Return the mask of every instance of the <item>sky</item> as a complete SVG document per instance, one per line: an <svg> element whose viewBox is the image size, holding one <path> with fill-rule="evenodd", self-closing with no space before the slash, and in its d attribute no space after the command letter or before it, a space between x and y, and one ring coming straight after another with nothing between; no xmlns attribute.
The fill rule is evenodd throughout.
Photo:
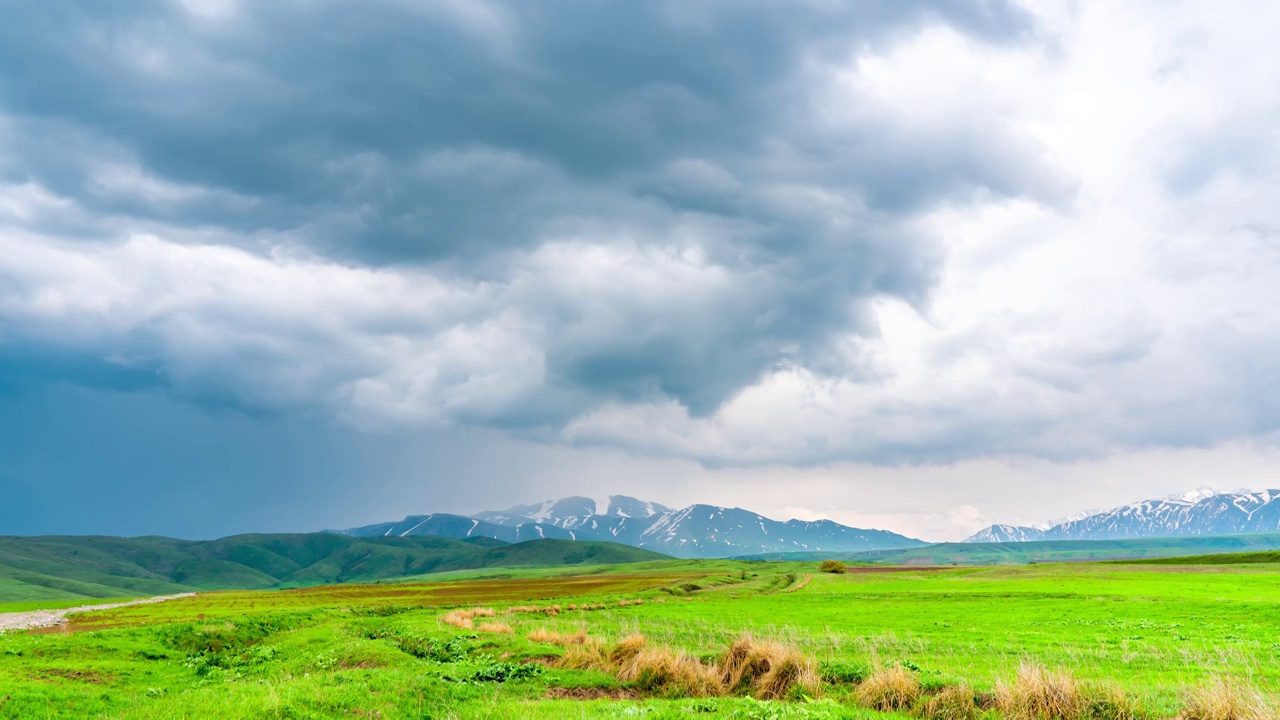
<svg viewBox="0 0 1280 720"><path fill-rule="evenodd" d="M675 506L696 502L745 507L775 518L829 519L936 540L957 540L993 522L1027 523L1208 485L1222 490L1280 487L1280 60L1274 49L1280 6L1240 0L873 0L513 1L485 0L0 2L0 534L97 533L205 538L246 531L316 531L433 512L470 512L574 494L629 494Z"/></svg>

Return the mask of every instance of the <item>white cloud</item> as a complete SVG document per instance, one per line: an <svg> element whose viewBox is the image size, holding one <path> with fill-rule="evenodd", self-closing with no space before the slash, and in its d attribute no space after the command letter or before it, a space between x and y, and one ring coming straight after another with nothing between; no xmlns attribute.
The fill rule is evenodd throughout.
<svg viewBox="0 0 1280 720"><path fill-rule="evenodd" d="M570 441L616 443L719 463L798 462L826 457L926 460L1023 453L1047 457L1096 455L1149 445L1213 444L1266 432L1280 424L1276 404L1266 399L1280 376L1279 256L1274 228L1280 228L1280 171L1271 134L1249 121L1280 110L1273 79L1280 71L1253 5L1229 4L1207 27L1185 4L1135 8L1094 2L1073 13L1046 14L1053 49L982 47L939 27L882 54L858 59L839 82L855 86L914 133L928 134L975 116L1039 138L1078 186L1078 197L1066 208L997 198L943 207L922 220L925 230L945 237L949 257L928 305L918 310L893 299L873 305L879 338L850 341L879 371L870 382L825 377L797 368L780 368L704 419L692 418L677 405L610 406L572 422L564 433ZM1169 161L1199 139L1210 108L1214 126L1241 130L1241 136L1218 141L1256 147L1243 169L1229 161L1200 188L1181 193L1168 186Z"/></svg>

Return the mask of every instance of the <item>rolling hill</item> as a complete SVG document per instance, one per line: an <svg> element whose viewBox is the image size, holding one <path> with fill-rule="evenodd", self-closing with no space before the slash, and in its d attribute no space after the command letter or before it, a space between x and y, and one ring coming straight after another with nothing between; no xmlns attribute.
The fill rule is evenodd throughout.
<svg viewBox="0 0 1280 720"><path fill-rule="evenodd" d="M463 539L429 536L360 538L329 533L240 535L209 541L190 541L161 537L126 538L90 536L0 537L0 603L30 600L117 597L221 589L258 589L378 580L454 570L513 566L613 564L663 559L661 554L613 543L543 539L511 544L485 537Z"/></svg>

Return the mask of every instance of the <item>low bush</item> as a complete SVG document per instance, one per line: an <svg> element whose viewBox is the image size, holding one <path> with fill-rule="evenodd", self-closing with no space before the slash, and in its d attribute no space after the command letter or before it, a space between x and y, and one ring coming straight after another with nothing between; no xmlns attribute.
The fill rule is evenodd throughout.
<svg viewBox="0 0 1280 720"><path fill-rule="evenodd" d="M840 561L832 559L828 559L821 562L818 568L820 572L836 574L841 574L846 572L847 568L846 564Z"/></svg>

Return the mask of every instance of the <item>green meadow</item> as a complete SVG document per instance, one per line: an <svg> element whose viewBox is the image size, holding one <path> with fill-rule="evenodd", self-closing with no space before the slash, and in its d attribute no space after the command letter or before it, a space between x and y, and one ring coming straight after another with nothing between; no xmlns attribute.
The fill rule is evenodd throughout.
<svg viewBox="0 0 1280 720"><path fill-rule="evenodd" d="M1265 553L1250 562L1080 563L988 568L890 568L863 565L838 574L818 572L814 562L670 561L594 567L469 570L418 581L257 591L213 591L192 598L76 615L53 631L19 631L0 636L0 717L238 718L811 717L1027 717L1274 718L1280 678L1280 563ZM1068 688L1078 700L1063 712L1035 705L1035 677L1051 690ZM730 647L751 648L766 660L738 680ZM883 702L885 683L907 683L905 702ZM938 703L964 695L959 710Z"/></svg>

